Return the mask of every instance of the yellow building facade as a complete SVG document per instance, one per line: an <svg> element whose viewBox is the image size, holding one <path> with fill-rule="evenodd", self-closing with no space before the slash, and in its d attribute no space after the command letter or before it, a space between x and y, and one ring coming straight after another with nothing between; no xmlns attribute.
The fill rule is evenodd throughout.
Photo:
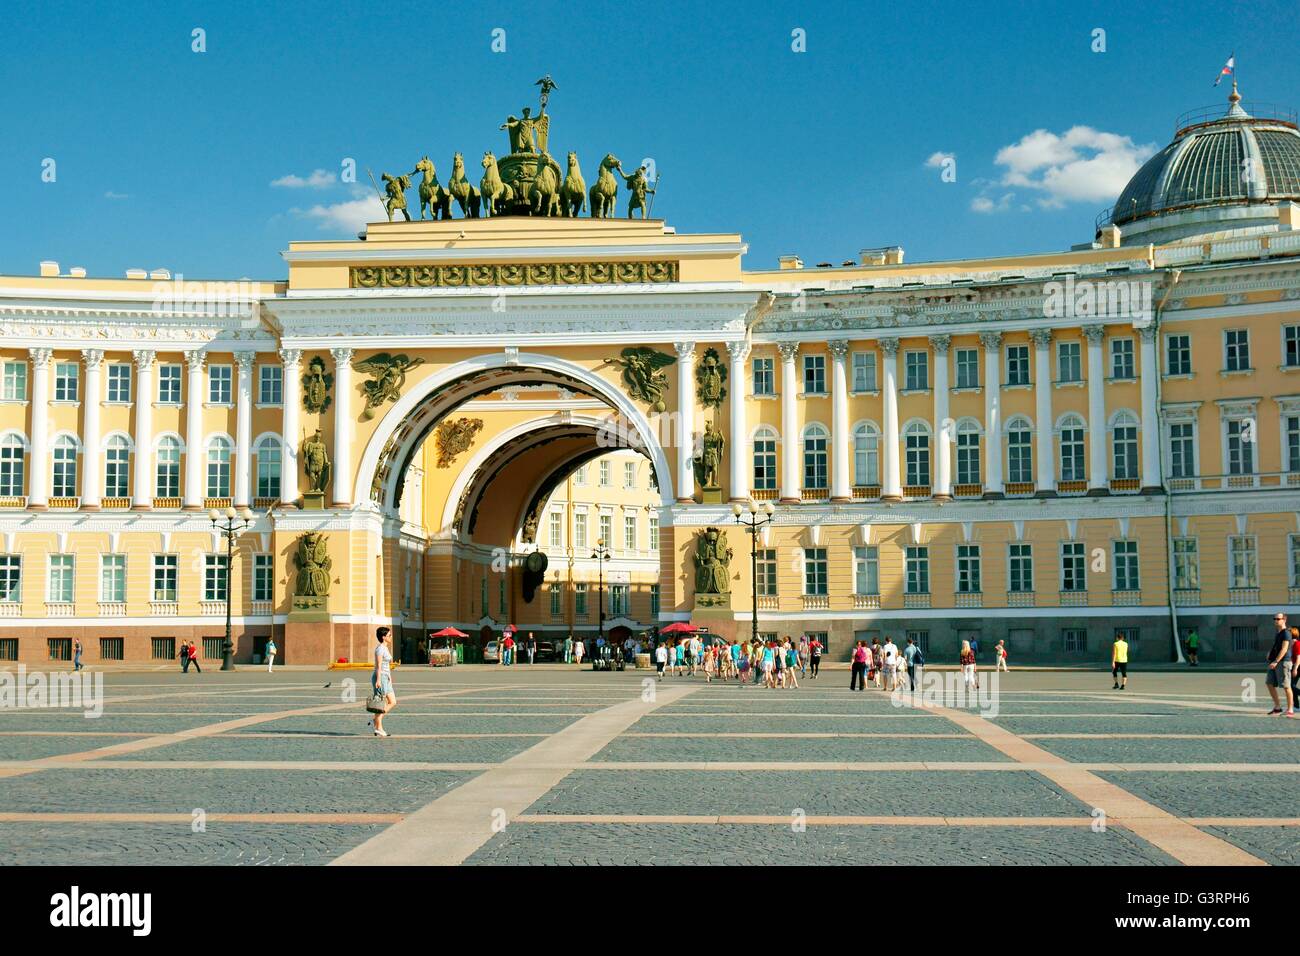
<svg viewBox="0 0 1300 956"><path fill-rule="evenodd" d="M1276 608L1300 612L1300 143L1293 119L1251 116L1234 100L1225 115L1188 126L1138 174L1089 242L1064 253L906 264L901 249L866 250L845 264L808 267L791 255L772 270L745 270L740 234L680 235L660 220L503 217L371 224L358 240L290 243L285 282L195 283L160 272L99 280L43 262L40 275L0 277L0 660L65 659L79 637L87 660L166 661L186 639L219 658L228 601L237 661L251 661L274 635L288 664L362 658L376 626L394 626L409 658L426 632L453 624L480 640L509 623L557 639L692 620L727 634L820 633L835 659L859 636L915 637L936 661L953 656L960 639L1007 640L1013 661L1103 659L1122 628L1139 660L1173 660L1179 638L1196 628L1203 660L1254 660ZM226 545L208 511L250 511L227 580ZM710 527L726 531L725 587L697 595L716 563L702 544ZM313 495L303 444L317 434L330 462L323 495ZM1244 180L1199 161L1230 147L1258 166ZM771 501L774 519L750 540L731 510Z"/></svg>

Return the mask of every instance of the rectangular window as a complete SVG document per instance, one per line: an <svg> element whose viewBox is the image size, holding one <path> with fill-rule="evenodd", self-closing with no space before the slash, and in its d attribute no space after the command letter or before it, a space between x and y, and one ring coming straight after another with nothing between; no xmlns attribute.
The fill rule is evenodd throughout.
<svg viewBox="0 0 1300 956"><path fill-rule="evenodd" d="M978 350L971 348L961 348L955 350L956 388L972 388L979 386L978 361Z"/></svg>
<svg viewBox="0 0 1300 956"><path fill-rule="evenodd" d="M74 599L74 588L75 560L73 555L67 554L51 554L49 558L49 575L47 593L47 603L72 603Z"/></svg>
<svg viewBox="0 0 1300 956"><path fill-rule="evenodd" d="M1300 587L1300 535L1288 535L1289 571L1289 586L1294 587ZM0 579L0 587L3 587L3 579ZM1 592L0 599L4 599Z"/></svg>
<svg viewBox="0 0 1300 956"><path fill-rule="evenodd" d="M1079 342L1058 342L1057 347L1058 383L1082 382L1081 346Z"/></svg>
<svg viewBox="0 0 1300 956"><path fill-rule="evenodd" d="M562 605L563 593L562 588L558 585L552 585L549 589L550 615L554 618L562 616Z"/></svg>
<svg viewBox="0 0 1300 956"><path fill-rule="evenodd" d="M549 531L549 543L552 548L561 548L563 545L563 512L559 511L551 511L548 519Z"/></svg>
<svg viewBox="0 0 1300 956"><path fill-rule="evenodd" d="M857 392L868 392L877 390L877 356L875 352L853 352L852 357L852 391Z"/></svg>
<svg viewBox="0 0 1300 956"><path fill-rule="evenodd" d="M20 555L12 554L0 555L0 602L9 603L21 603L21 578L22 560Z"/></svg>
<svg viewBox="0 0 1300 956"><path fill-rule="evenodd" d="M25 494L25 465L24 458L26 454L22 439L15 435L11 435L0 443L0 496L17 497Z"/></svg>
<svg viewBox="0 0 1300 956"><path fill-rule="evenodd" d="M905 438L906 485L913 487L928 487L930 483L930 472L929 435L919 430L910 432Z"/></svg>
<svg viewBox="0 0 1300 956"><path fill-rule="evenodd" d="M980 434L975 430L958 431L956 438L957 478L957 484L979 484L981 479L980 456Z"/></svg>
<svg viewBox="0 0 1300 956"><path fill-rule="evenodd" d="M855 571L855 593L859 595L879 595L879 567L878 548L873 546L854 547Z"/></svg>
<svg viewBox="0 0 1300 956"><path fill-rule="evenodd" d="M754 482L754 490L773 490L777 488L777 470L776 439L768 434L764 434L754 438L753 444Z"/></svg>
<svg viewBox="0 0 1300 956"><path fill-rule="evenodd" d="M1140 590L1138 558L1138 545L1136 541L1115 541L1113 547L1114 579L1114 591L1135 591Z"/></svg>
<svg viewBox="0 0 1300 956"><path fill-rule="evenodd" d="M177 655L176 645L174 637L151 637L151 658L155 660L162 660L167 661L175 659Z"/></svg>
<svg viewBox="0 0 1300 956"><path fill-rule="evenodd" d="M610 487L611 483L611 475L610 462L602 460L599 464L599 485L602 487Z"/></svg>
<svg viewBox="0 0 1300 956"><path fill-rule="evenodd" d="M656 515L649 516L649 548L653 551L658 551L660 544L660 518Z"/></svg>
<svg viewBox="0 0 1300 956"><path fill-rule="evenodd" d="M588 613L588 585L585 583L575 583L574 589L575 617L586 617Z"/></svg>
<svg viewBox="0 0 1300 956"><path fill-rule="evenodd" d="M804 393L810 395L820 395L826 393L826 364L824 355L805 355L803 359L804 383Z"/></svg>
<svg viewBox="0 0 1300 956"><path fill-rule="evenodd" d="M1248 330L1228 330L1224 331L1225 351L1225 370L1230 372L1250 370L1249 339Z"/></svg>
<svg viewBox="0 0 1300 956"><path fill-rule="evenodd" d="M182 400L182 366L178 364L160 364L158 368L158 404L179 405Z"/></svg>
<svg viewBox="0 0 1300 956"><path fill-rule="evenodd" d="M588 516L586 512L575 512L574 517L574 546L577 548L586 548L588 545Z"/></svg>
<svg viewBox="0 0 1300 956"><path fill-rule="evenodd" d="M929 642L930 634L928 629L910 629L905 632L905 641L912 641L920 651L923 658L928 658L929 652Z"/></svg>
<svg viewBox="0 0 1300 956"><path fill-rule="evenodd" d="M957 593L979 593L981 589L980 549L978 545L957 545Z"/></svg>
<svg viewBox="0 0 1300 956"><path fill-rule="evenodd" d="M99 639L100 657L101 660L114 660L119 661L124 660L124 638L120 637L103 637Z"/></svg>
<svg viewBox="0 0 1300 956"><path fill-rule="evenodd" d="M907 594L929 594L929 562L928 547L922 546L908 546L905 550L905 586Z"/></svg>
<svg viewBox="0 0 1300 956"><path fill-rule="evenodd" d="M923 351L907 351L905 355L905 390L924 390L929 388L928 373L928 353Z"/></svg>
<svg viewBox="0 0 1300 956"><path fill-rule="evenodd" d="M1236 652L1254 652L1259 650L1258 633L1257 628L1250 626L1232 626L1231 631L1232 648Z"/></svg>
<svg viewBox="0 0 1300 956"><path fill-rule="evenodd" d="M755 358L752 363L753 385L752 391L755 396L770 396L775 394L774 385L774 358Z"/></svg>
<svg viewBox="0 0 1300 956"><path fill-rule="evenodd" d="M1032 433L1024 424L1024 420L1020 419L1007 429L1008 481L1018 483L1031 483L1033 478Z"/></svg>
<svg viewBox="0 0 1300 956"><path fill-rule="evenodd" d="M1233 475L1245 475L1254 473L1254 431L1249 419L1233 419L1226 422L1226 428L1228 451L1228 474Z"/></svg>
<svg viewBox="0 0 1300 956"><path fill-rule="evenodd" d="M126 598L126 556L122 554L106 554L101 556L101 566L100 601L107 603L124 603Z"/></svg>
<svg viewBox="0 0 1300 956"><path fill-rule="evenodd" d="M827 594L827 581L828 573L827 548L812 548L805 551L804 565L805 575L805 595L820 596Z"/></svg>
<svg viewBox="0 0 1300 956"><path fill-rule="evenodd" d="M131 402L131 391L132 369L129 364L119 363L111 363L106 366L107 378L107 402L123 404Z"/></svg>
<svg viewBox="0 0 1300 956"><path fill-rule="evenodd" d="M253 568L253 577L252 600L260 602L268 602L273 600L273 579L274 567L272 554L260 553L254 555Z"/></svg>
<svg viewBox="0 0 1300 956"><path fill-rule="evenodd" d="M1198 542L1196 538L1183 538L1173 538L1173 547L1175 586L1175 590L1194 590L1199 589L1199 565Z"/></svg>
<svg viewBox="0 0 1300 956"><path fill-rule="evenodd" d="M1116 338L1110 340L1111 362L1111 375L1113 379L1122 380L1130 380L1136 378L1134 347L1134 341L1130 338Z"/></svg>
<svg viewBox="0 0 1300 956"><path fill-rule="evenodd" d="M177 602L178 562L178 555L172 554L154 555L153 562L153 601L172 603Z"/></svg>
<svg viewBox="0 0 1300 956"><path fill-rule="evenodd" d="M228 596L228 577L227 556L223 554L206 554L204 558L204 601L225 601Z"/></svg>
<svg viewBox="0 0 1300 956"><path fill-rule="evenodd" d="M624 549L627 551L637 551L637 520L635 514L629 515L625 514L624 519Z"/></svg>
<svg viewBox="0 0 1300 956"><path fill-rule="evenodd" d="M1028 345L1012 345L1007 347L1007 375L1005 385L1010 386L1022 386L1030 384L1030 358Z"/></svg>
<svg viewBox="0 0 1300 956"><path fill-rule="evenodd" d="M1283 418L1286 453L1285 467L1287 471L1292 472L1300 471L1300 416L1288 415Z"/></svg>
<svg viewBox="0 0 1300 956"><path fill-rule="evenodd" d="M1186 334L1171 334L1166 337L1166 363L1168 375L1190 375L1192 371L1191 359L1190 336Z"/></svg>
<svg viewBox="0 0 1300 956"><path fill-rule="evenodd" d="M1066 542L1061 544L1061 590L1068 592L1086 591L1087 587L1086 580L1084 546L1083 542Z"/></svg>
<svg viewBox="0 0 1300 956"><path fill-rule="evenodd" d="M17 662L19 649L18 644L18 638L0 638L0 660Z"/></svg>
<svg viewBox="0 0 1300 956"><path fill-rule="evenodd" d="M1234 589L1253 589L1259 587L1256 537L1247 535L1229 536L1229 588Z"/></svg>
<svg viewBox="0 0 1300 956"><path fill-rule="evenodd" d="M637 464L634 462L624 462L624 489L636 489L636 478Z"/></svg>
<svg viewBox="0 0 1300 956"><path fill-rule="evenodd" d="M777 596L777 553L775 549L760 549L757 553L757 592L759 596L773 597Z"/></svg>
<svg viewBox="0 0 1300 956"><path fill-rule="evenodd" d="M1171 478L1189 478L1195 476L1194 441L1194 423L1186 422L1170 424L1170 452Z"/></svg>
<svg viewBox="0 0 1300 956"><path fill-rule="evenodd" d="M628 602L629 586L625 584L614 584L609 586L609 614L613 617L621 617L628 614Z"/></svg>
<svg viewBox="0 0 1300 956"><path fill-rule="evenodd" d="M1009 547L1009 585L1008 590L1012 592L1033 592L1032 546L1024 543L1011 543Z"/></svg>
<svg viewBox="0 0 1300 956"><path fill-rule="evenodd" d="M54 401L63 402L75 402L79 400L79 365L73 361L64 363L56 363L55 376Z"/></svg>
<svg viewBox="0 0 1300 956"><path fill-rule="evenodd" d="M599 517L599 539L597 543L600 547L611 548L614 546L614 540L612 536L612 515L608 514L601 514Z"/></svg>
<svg viewBox="0 0 1300 956"><path fill-rule="evenodd" d="M258 403L264 405L281 405L283 401L283 368L279 365L260 365L259 370L259 380Z"/></svg>
<svg viewBox="0 0 1300 956"><path fill-rule="evenodd" d="M1068 628L1062 630L1062 640L1064 652L1082 654L1086 652L1087 642L1087 630L1082 628Z"/></svg>
<svg viewBox="0 0 1300 956"><path fill-rule="evenodd" d="M26 401L27 366L26 362L5 362L3 368L2 390L0 390L0 397L5 401Z"/></svg>
<svg viewBox="0 0 1300 956"><path fill-rule="evenodd" d="M72 659L72 638L47 638L47 647L50 660L68 661Z"/></svg>
<svg viewBox="0 0 1300 956"><path fill-rule="evenodd" d="M649 585L649 607L651 618L657 618L660 612L661 597L660 592L660 585L656 584Z"/></svg>
<svg viewBox="0 0 1300 956"><path fill-rule="evenodd" d="M210 365L208 369L209 381L209 388L208 403L213 404L228 405L233 403L232 393L233 367L229 365Z"/></svg>
<svg viewBox="0 0 1300 956"><path fill-rule="evenodd" d="M1285 367L1291 368L1300 366L1300 325L1285 326L1283 330L1284 334L1283 363Z"/></svg>
<svg viewBox="0 0 1300 956"><path fill-rule="evenodd" d="M574 476L574 483L578 486L586 486L588 482L588 465L584 464L575 471Z"/></svg>

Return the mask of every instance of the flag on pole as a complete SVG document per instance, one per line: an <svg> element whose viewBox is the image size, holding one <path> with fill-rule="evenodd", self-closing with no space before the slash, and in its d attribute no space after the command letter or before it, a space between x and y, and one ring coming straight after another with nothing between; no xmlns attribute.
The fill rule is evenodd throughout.
<svg viewBox="0 0 1300 956"><path fill-rule="evenodd" d="M1235 53L1230 56L1213 85L1217 87L1224 76L1229 76L1234 74L1235 60Z"/></svg>

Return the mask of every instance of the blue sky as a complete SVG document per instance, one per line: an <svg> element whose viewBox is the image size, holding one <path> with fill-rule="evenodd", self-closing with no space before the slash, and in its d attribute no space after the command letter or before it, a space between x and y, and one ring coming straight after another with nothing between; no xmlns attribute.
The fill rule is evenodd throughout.
<svg viewBox="0 0 1300 956"><path fill-rule="evenodd" d="M1300 8L1293 2L1039 3L550 3L108 4L10 3L0 8L0 114L6 118L0 172L0 273L33 274L42 258L112 276L130 267L167 268L193 278L280 278L286 271L279 254L291 239L346 238L367 194L336 180L346 157L363 169L407 171L427 152L445 183L453 151L462 151L476 182L483 151L507 152L503 118L536 101L535 79L550 71L560 86L551 98L551 152L577 151L590 184L601 156L612 151L628 166L651 156L663 180L654 211L684 232L737 231L750 243L747 269L773 267L782 253L837 263L870 246L902 244L910 261L1053 250L1091 239L1093 221L1145 155L1169 141L1177 113L1223 100L1229 88L1210 86L1230 52L1235 52L1244 96L1300 107L1300 62L1286 52L1300 34ZM323 188L271 184L325 170ZM956 156L956 182L943 182L942 156ZM191 52L193 29L206 31L206 53ZM795 29L806 31L806 53L791 50ZM491 51L494 29L505 30L505 53ZM1105 30L1105 53L1091 51L1096 28ZM55 160L56 181L41 181L46 158Z"/></svg>

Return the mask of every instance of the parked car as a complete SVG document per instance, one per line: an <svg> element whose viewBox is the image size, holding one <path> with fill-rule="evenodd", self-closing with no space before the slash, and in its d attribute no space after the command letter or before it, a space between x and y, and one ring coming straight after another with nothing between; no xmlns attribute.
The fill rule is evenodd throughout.
<svg viewBox="0 0 1300 956"><path fill-rule="evenodd" d="M483 659L485 663L500 663L499 642L495 640L487 642L484 646Z"/></svg>
<svg viewBox="0 0 1300 956"><path fill-rule="evenodd" d="M556 643L548 640L538 640L535 660L553 662L558 660Z"/></svg>

